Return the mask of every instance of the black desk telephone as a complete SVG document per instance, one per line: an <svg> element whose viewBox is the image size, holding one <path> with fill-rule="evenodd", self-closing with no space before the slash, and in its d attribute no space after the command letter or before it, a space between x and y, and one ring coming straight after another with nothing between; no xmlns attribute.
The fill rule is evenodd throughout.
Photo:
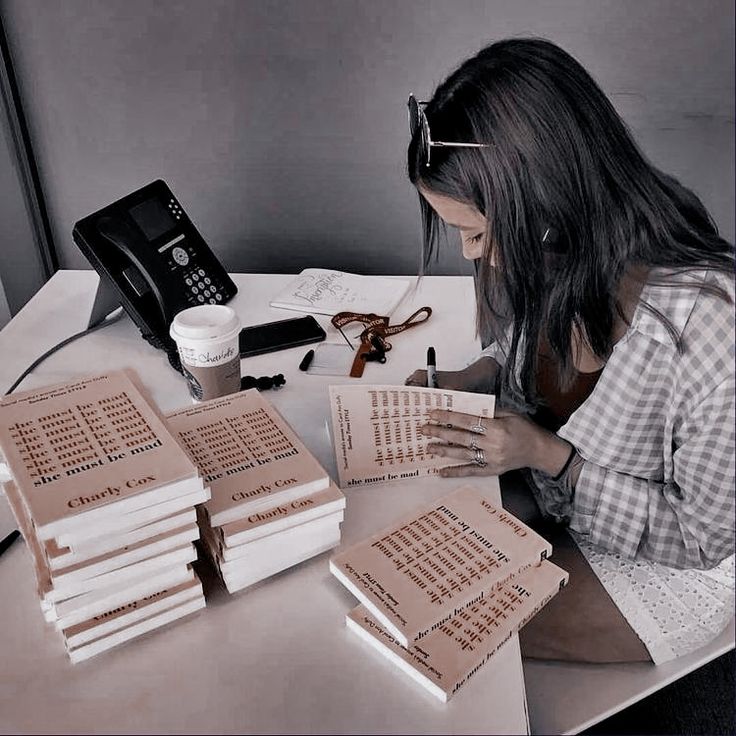
<svg viewBox="0 0 736 736"><path fill-rule="evenodd" d="M172 355L176 347L169 335L169 327L175 315L183 309L202 304L225 304L236 294L237 288L184 211L164 181L158 179L77 222L73 229L73 239L99 274L102 286L114 289L116 296L148 342Z"/></svg>

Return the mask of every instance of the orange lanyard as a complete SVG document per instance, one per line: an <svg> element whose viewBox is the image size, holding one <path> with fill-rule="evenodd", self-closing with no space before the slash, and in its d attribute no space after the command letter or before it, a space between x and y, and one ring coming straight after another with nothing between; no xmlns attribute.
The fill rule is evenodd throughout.
<svg viewBox="0 0 736 736"><path fill-rule="evenodd" d="M421 324L430 318L432 311L431 307L421 307L403 322L395 325L390 325L388 317L377 315L373 313L365 314L350 312L340 312L332 317L332 325L339 329L353 322L358 322L367 325L359 336L360 345L356 353L350 372L350 377L361 377L367 361L387 362L385 354L391 349L392 345L386 338Z"/></svg>

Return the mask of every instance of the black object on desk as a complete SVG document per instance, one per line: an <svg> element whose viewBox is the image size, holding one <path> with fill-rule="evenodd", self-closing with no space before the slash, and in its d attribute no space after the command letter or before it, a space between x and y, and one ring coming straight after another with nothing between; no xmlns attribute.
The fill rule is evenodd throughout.
<svg viewBox="0 0 736 736"><path fill-rule="evenodd" d="M96 322L100 320L100 313L111 308L116 298L139 328L144 338L155 347L165 349L171 356L176 354L174 342L169 335L169 326L175 314L184 309L202 304L225 304L236 294L237 288L204 240L165 182L156 180L78 221L74 226L72 234L74 240L100 276L100 285L108 294L99 294L94 309Z"/></svg>
<svg viewBox="0 0 736 736"><path fill-rule="evenodd" d="M325 340L326 333L312 315L303 317L276 321L248 327L241 330L239 340L241 358L267 353Z"/></svg>
<svg viewBox="0 0 736 736"><path fill-rule="evenodd" d="M6 536L0 543L0 556L20 537L20 532L16 529Z"/></svg>
<svg viewBox="0 0 736 736"><path fill-rule="evenodd" d="M315 351L311 348L305 355L299 365L299 370L306 372L314 359Z"/></svg>

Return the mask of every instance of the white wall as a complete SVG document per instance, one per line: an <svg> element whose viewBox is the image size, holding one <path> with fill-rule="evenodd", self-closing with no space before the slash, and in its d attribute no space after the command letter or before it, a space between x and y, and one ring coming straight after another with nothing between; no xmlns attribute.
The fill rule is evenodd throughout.
<svg viewBox="0 0 736 736"><path fill-rule="evenodd" d="M490 41L514 35L547 36L575 55L600 83L653 161L700 195L727 237L734 237L733 195L734 0L283 0L1 0L0 5L14 58L62 266L88 267L69 235L74 221L158 176L166 179L211 246L232 270L288 272L312 265L372 272L413 273L418 265L420 233L417 198L404 173L407 132L405 100L410 91L425 97L462 60ZM448 249L437 269L450 274L466 268L460 256Z"/></svg>

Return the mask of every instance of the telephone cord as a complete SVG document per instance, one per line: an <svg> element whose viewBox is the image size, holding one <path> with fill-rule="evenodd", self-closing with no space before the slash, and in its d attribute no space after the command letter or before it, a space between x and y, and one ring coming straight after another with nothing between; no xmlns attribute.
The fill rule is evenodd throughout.
<svg viewBox="0 0 736 736"><path fill-rule="evenodd" d="M124 312L121 306L118 309L112 312L102 321L95 325L77 333L65 339L47 351L38 358L22 373L5 393L6 396L13 392L17 387L27 376L31 372L46 359L59 350L79 338L119 321Z"/></svg>

